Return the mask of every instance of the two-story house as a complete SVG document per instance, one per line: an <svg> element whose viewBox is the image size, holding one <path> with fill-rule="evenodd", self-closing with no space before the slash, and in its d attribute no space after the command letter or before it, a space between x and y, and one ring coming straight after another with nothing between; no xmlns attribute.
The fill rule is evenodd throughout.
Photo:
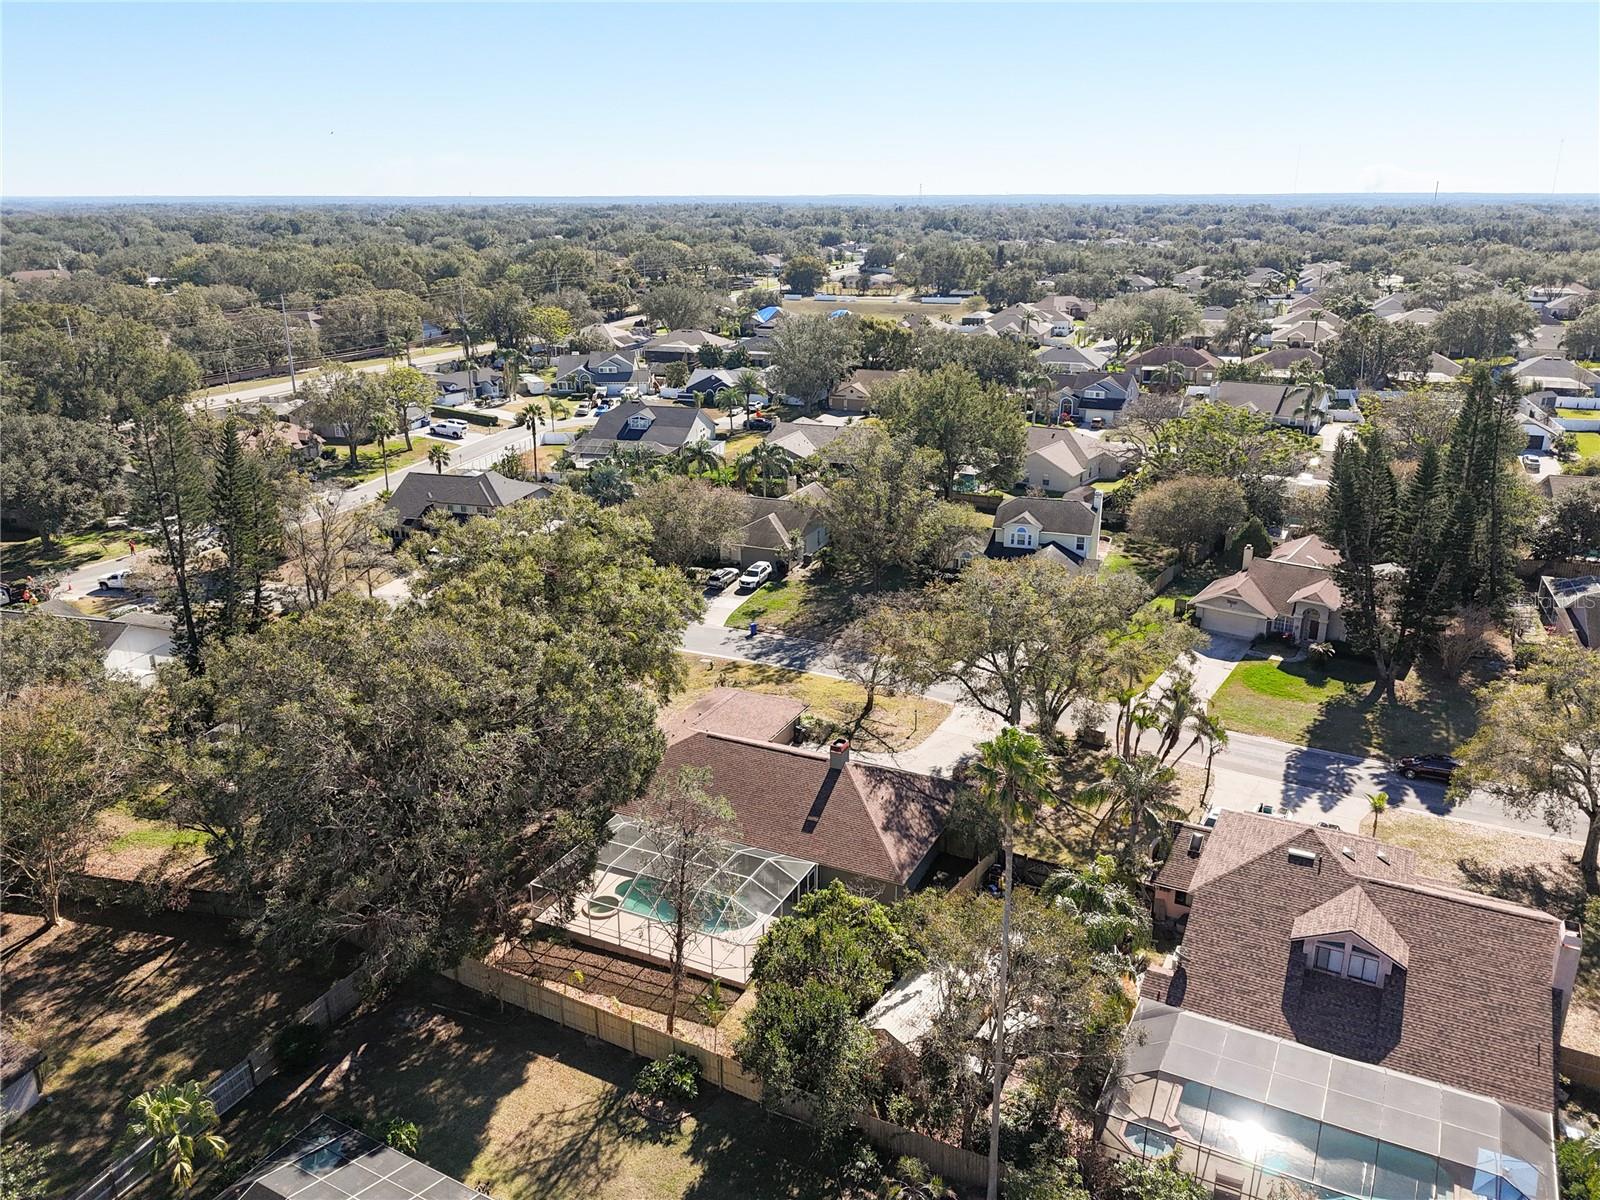
<svg viewBox="0 0 1600 1200"><path fill-rule="evenodd" d="M1106 442L1069 427L1030 426L1027 431L1027 450L1021 484L1024 489L1059 496L1097 481L1118 478L1122 469L1122 460Z"/></svg>
<svg viewBox="0 0 1600 1200"><path fill-rule="evenodd" d="M1081 424L1111 427L1119 423L1127 405L1139 396L1141 388L1137 374L1131 370L1115 374L1098 370L1066 376L1063 386L1052 395L1058 419L1073 419Z"/></svg>
<svg viewBox="0 0 1600 1200"><path fill-rule="evenodd" d="M1102 493L1092 488L1085 488L1068 497L1056 499L1033 497L1014 498L1001 504L995 513L987 555L996 558L1013 558L1041 554L1074 572L1094 572L1100 567L1099 545L1101 529Z"/></svg>
<svg viewBox="0 0 1600 1200"><path fill-rule="evenodd" d="M629 386L643 391L650 383L650 372L635 350L613 349L586 354L558 356L552 363L555 371L553 390L557 395L587 394L593 389L608 397L618 397Z"/></svg>
<svg viewBox="0 0 1600 1200"><path fill-rule="evenodd" d="M1098 1128L1102 1150L1115 1157L1153 1159L1175 1154L1178 1166L1224 1197L1371 1197L1375 1200L1557 1200L1555 1119L1559 1030L1575 982L1582 937L1555 916L1426 878L1410 848L1279 817L1225 810L1212 827L1177 824L1171 854L1151 881L1157 922L1181 925L1181 945L1162 965L1146 970L1120 1062L1102 1100Z"/></svg>
<svg viewBox="0 0 1600 1200"><path fill-rule="evenodd" d="M618 451L640 450L657 455L671 454L690 444L707 442L716 453L722 454L724 443L715 439L715 425L710 412L673 404L656 405L630 400L601 415L593 428L573 445L570 452L576 467L586 468Z"/></svg>
<svg viewBox="0 0 1600 1200"><path fill-rule="evenodd" d="M1174 375L1186 385L1208 385L1216 381L1221 361L1208 351L1180 345L1166 345L1153 347L1127 360L1127 367L1136 374L1142 384L1163 383Z"/></svg>

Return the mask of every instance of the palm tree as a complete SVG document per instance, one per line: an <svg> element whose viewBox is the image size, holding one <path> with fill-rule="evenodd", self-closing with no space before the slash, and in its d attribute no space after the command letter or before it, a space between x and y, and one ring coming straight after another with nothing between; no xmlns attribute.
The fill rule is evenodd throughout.
<svg viewBox="0 0 1600 1200"><path fill-rule="evenodd" d="M1121 880L1111 856L1098 855L1092 864L1079 868L1063 868L1049 877L1041 889L1044 898L1077 917L1084 930L1089 945L1098 958L1097 969L1104 977L1113 978L1130 973L1134 965L1132 956L1149 944L1151 931L1149 911L1140 895Z"/></svg>
<svg viewBox="0 0 1600 1200"><path fill-rule="evenodd" d="M428 449L427 462L435 467L436 473L441 474L451 460L451 452L444 445L436 444Z"/></svg>
<svg viewBox="0 0 1600 1200"><path fill-rule="evenodd" d="M737 390L743 396L745 417L747 424L750 417L750 396L757 394L765 395L759 373L753 369L747 367L739 371L736 377Z"/></svg>
<svg viewBox="0 0 1600 1200"><path fill-rule="evenodd" d="M1373 815L1373 826L1372 837L1377 838L1379 819L1387 809L1389 797L1385 792L1380 791L1372 794L1368 797L1369 806Z"/></svg>
<svg viewBox="0 0 1600 1200"><path fill-rule="evenodd" d="M387 467L387 459L389 451L387 441L397 432L395 419L391 411L380 407L373 415L369 423L369 427L377 441L383 472L385 490L389 490L389 475Z"/></svg>
<svg viewBox="0 0 1600 1200"><path fill-rule="evenodd" d="M787 452L772 443L762 442L755 446L738 460L736 466L739 483L747 485L752 477L759 477L763 496L770 496L772 479L776 478L786 481L789 475L790 457Z"/></svg>
<svg viewBox="0 0 1600 1200"><path fill-rule="evenodd" d="M1220 718L1214 715L1206 708L1202 708L1195 716L1196 736L1205 743L1206 755L1206 764L1202 798L1208 798L1212 780L1214 759L1228 744L1228 733Z"/></svg>
<svg viewBox="0 0 1600 1200"><path fill-rule="evenodd" d="M678 451L677 460L682 469L689 474L715 472L722 464L722 459L707 441L699 441L686 444Z"/></svg>
<svg viewBox="0 0 1600 1200"><path fill-rule="evenodd" d="M1169 821L1180 819L1185 815L1174 800L1177 791L1176 771L1154 755L1138 754L1130 758L1116 757L1107 761L1104 779L1083 791L1079 800L1091 807L1103 803L1107 806L1095 834L1118 828L1123 829L1124 839L1120 849L1122 867L1131 873L1135 868L1141 834L1162 835Z"/></svg>
<svg viewBox="0 0 1600 1200"><path fill-rule="evenodd" d="M538 450L538 430L540 425L545 422L536 400L523 409L516 423L517 427L528 429L531 435L533 451L533 472L536 480L539 475Z"/></svg>
<svg viewBox="0 0 1600 1200"><path fill-rule="evenodd" d="M507 349L502 352L502 388L506 402L516 396L516 384L519 379L522 356L520 352L514 349Z"/></svg>
<svg viewBox="0 0 1600 1200"><path fill-rule="evenodd" d="M1004 1036L1010 964L1010 929L1013 898L1015 834L1019 826L1029 823L1051 793L1056 781L1053 765L1039 738L1008 725L992 740L979 746L973 774L980 797L997 812L1000 823L1000 838L1004 861L1000 957L996 1006L991 1019L992 1034L993 1095L990 1128L987 1200L997 1200L1002 1089L1005 1081Z"/></svg>
<svg viewBox="0 0 1600 1200"><path fill-rule="evenodd" d="M731 438L733 431L733 418L736 411L743 405L747 408L748 402L746 397L742 397L736 388L724 388L717 393L714 399L717 407L728 414L729 422L728 434Z"/></svg>
<svg viewBox="0 0 1600 1200"><path fill-rule="evenodd" d="M192 1080L181 1085L169 1083L135 1097L128 1105L133 1117L126 1134L136 1141L151 1140L150 1161L152 1173L167 1171L175 1188L185 1191L193 1184L195 1158L200 1155L219 1162L227 1155L228 1145L221 1137L209 1131L219 1122L216 1108L199 1083Z"/></svg>

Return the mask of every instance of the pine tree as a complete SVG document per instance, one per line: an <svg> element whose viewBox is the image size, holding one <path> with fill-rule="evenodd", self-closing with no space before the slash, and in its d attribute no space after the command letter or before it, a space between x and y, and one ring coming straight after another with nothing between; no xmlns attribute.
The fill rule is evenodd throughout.
<svg viewBox="0 0 1600 1200"><path fill-rule="evenodd" d="M1443 474L1443 486L1451 501L1443 535L1448 551L1445 562L1451 598L1461 604L1480 604L1497 612L1503 609L1516 588L1516 550L1520 527L1517 514L1515 462L1522 441L1517 422L1519 392L1514 379L1494 380L1486 368L1476 368L1470 376L1450 442L1450 450Z"/></svg>
<svg viewBox="0 0 1600 1200"><path fill-rule="evenodd" d="M163 563L173 572L172 592L165 600L178 620L173 642L191 671L199 672L206 627L197 578L200 544L212 513L206 462L195 437L193 426L180 400L170 399L137 410L133 434L133 464L137 473L136 506L139 517L155 528Z"/></svg>
<svg viewBox="0 0 1600 1200"><path fill-rule="evenodd" d="M276 554L281 536L280 508L271 475L262 454L241 444L236 420L231 417L224 424L214 454L210 496L212 513L223 558L210 611L216 636L225 641L235 633L258 628L265 615L264 577Z"/></svg>

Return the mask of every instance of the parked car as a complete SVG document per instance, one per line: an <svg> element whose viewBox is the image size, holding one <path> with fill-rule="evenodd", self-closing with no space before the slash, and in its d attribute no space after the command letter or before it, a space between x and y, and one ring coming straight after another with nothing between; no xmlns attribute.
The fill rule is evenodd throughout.
<svg viewBox="0 0 1600 1200"><path fill-rule="evenodd" d="M746 421L745 428L754 431L771 431L774 427L774 423L771 419L764 417L753 416Z"/></svg>
<svg viewBox="0 0 1600 1200"><path fill-rule="evenodd" d="M450 419L434 421L430 431L436 436L460 440L464 439L467 424L464 420Z"/></svg>
<svg viewBox="0 0 1600 1200"><path fill-rule="evenodd" d="M121 569L99 579L98 585L101 589L121 591L129 588L133 573L132 569Z"/></svg>
<svg viewBox="0 0 1600 1200"><path fill-rule="evenodd" d="M722 591L739 579L740 573L736 567L725 567L712 572L707 581L707 590Z"/></svg>
<svg viewBox="0 0 1600 1200"><path fill-rule="evenodd" d="M1538 455L1529 453L1521 456L1522 465L1529 471L1536 472L1540 469L1540 459Z"/></svg>
<svg viewBox="0 0 1600 1200"><path fill-rule="evenodd" d="M1448 783L1457 769L1462 765L1460 761L1447 753L1406 757L1398 760L1393 765L1393 769L1406 779L1430 779Z"/></svg>
<svg viewBox="0 0 1600 1200"><path fill-rule="evenodd" d="M592 408L587 404L579 404L574 411L574 415L579 418L591 416Z"/></svg>
<svg viewBox="0 0 1600 1200"><path fill-rule="evenodd" d="M740 590L754 590L769 580L773 572L773 563L763 560L752 564L738 579L738 586Z"/></svg>

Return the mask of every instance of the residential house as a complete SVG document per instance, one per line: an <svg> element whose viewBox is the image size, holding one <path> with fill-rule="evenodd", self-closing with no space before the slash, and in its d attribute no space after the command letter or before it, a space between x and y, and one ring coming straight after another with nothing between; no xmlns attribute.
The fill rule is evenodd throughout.
<svg viewBox="0 0 1600 1200"><path fill-rule="evenodd" d="M1325 422L1331 395L1325 387L1312 384L1249 382L1227 380L1212 384L1209 395L1213 402L1251 409L1282 425L1292 426L1306 432L1316 432Z"/></svg>
<svg viewBox="0 0 1600 1200"><path fill-rule="evenodd" d="M1309 362L1312 369L1320 372L1324 364L1324 356L1309 347L1276 347L1244 359L1244 364L1258 368L1265 378L1288 379L1298 363Z"/></svg>
<svg viewBox="0 0 1600 1200"><path fill-rule="evenodd" d="M1554 473L1543 475L1535 486L1535 490L1546 500L1553 500L1573 489L1600 483L1600 477Z"/></svg>
<svg viewBox="0 0 1600 1200"><path fill-rule="evenodd" d="M1413 308L1413 299L1409 294L1397 293L1382 298L1374 303L1371 308L1372 315L1385 320L1399 315Z"/></svg>
<svg viewBox="0 0 1600 1200"><path fill-rule="evenodd" d="M1566 293L1551 300L1544 307L1545 316L1556 321L1568 321L1580 315L1592 301L1592 296L1586 288L1578 291Z"/></svg>
<svg viewBox="0 0 1600 1200"><path fill-rule="evenodd" d="M607 397L618 397L629 387L641 392L648 388L651 380L650 371L636 350L616 349L558 356L551 362L554 369L553 391L558 395L587 394L594 390Z"/></svg>
<svg viewBox="0 0 1600 1200"><path fill-rule="evenodd" d="M830 411L854 414L864 414L873 410L872 396L876 390L899 375L897 370L856 369L834 387L827 400L827 406Z"/></svg>
<svg viewBox="0 0 1600 1200"><path fill-rule="evenodd" d="M1570 578L1541 577L1537 596L1538 604L1546 626L1555 634L1576 638L1583 646L1600 652L1600 576L1588 575Z"/></svg>
<svg viewBox="0 0 1600 1200"><path fill-rule="evenodd" d="M779 305L769 305L753 312L745 321L745 332L750 335L772 333L789 314Z"/></svg>
<svg viewBox="0 0 1600 1200"><path fill-rule="evenodd" d="M825 522L818 516L818 505L828 497L826 487L813 481L786 497L744 497L747 521L727 539L721 548L722 560L745 568L758 561L768 561L777 565L802 563L811 559L827 544L828 532Z"/></svg>
<svg viewBox="0 0 1600 1200"><path fill-rule="evenodd" d="M463 403L498 402L504 398L503 382L500 370L493 367L474 367L464 370L429 372L428 377L435 385L441 397L441 402L453 405Z"/></svg>
<svg viewBox="0 0 1600 1200"><path fill-rule="evenodd" d="M847 425L803 419L779 422L765 436L764 441L782 450L796 461L819 455L826 457L825 450L847 430Z"/></svg>
<svg viewBox="0 0 1600 1200"><path fill-rule="evenodd" d="M1041 554L1074 572L1094 572L1100 567L1099 545L1101 528L1102 493L1092 488L1085 488L1064 498L1052 499L1028 496L1006 500L996 511L987 552L989 557L1012 558Z"/></svg>
<svg viewBox="0 0 1600 1200"><path fill-rule="evenodd" d="M1330 570L1340 560L1336 551L1313 534L1279 545L1268 558L1255 557L1251 547L1244 548L1244 569L1209 583L1190 602L1200 626L1212 632L1235 637L1252 638L1274 633L1287 635L1297 642L1343 641L1346 636L1342 613L1342 598Z"/></svg>
<svg viewBox="0 0 1600 1200"><path fill-rule="evenodd" d="M1082 424L1091 425L1097 420L1105 427L1112 427L1118 424L1127 405L1138 397L1141 389L1137 373L1131 370L1115 374L1097 370L1067 377L1065 386L1053 394L1058 419L1072 418Z"/></svg>
<svg viewBox="0 0 1600 1200"><path fill-rule="evenodd" d="M1281 319L1274 323L1266 336L1272 346L1307 347L1314 349L1336 336L1344 328L1345 322L1332 313L1314 313L1303 317Z"/></svg>
<svg viewBox="0 0 1600 1200"><path fill-rule="evenodd" d="M1219 359L1208 351L1185 346L1165 345L1151 348L1126 360L1128 368L1137 374L1141 384L1163 383L1168 377L1169 367L1175 366L1184 385L1208 385L1215 382L1221 364Z"/></svg>
<svg viewBox="0 0 1600 1200"><path fill-rule="evenodd" d="M288 421L263 420L254 427L239 430L240 445L252 450L280 449L294 462L304 464L316 460L322 452L323 440L310 428Z"/></svg>
<svg viewBox="0 0 1600 1200"><path fill-rule="evenodd" d="M1117 478L1123 470L1123 461L1110 445L1099 438L1086 435L1071 427L1030 426L1027 431L1027 449L1021 486L1027 490L1059 496L1097 481Z"/></svg>
<svg viewBox="0 0 1600 1200"><path fill-rule="evenodd" d="M671 454L692 443L706 442L718 453L723 453L723 443L715 440L716 427L712 415L702 410L678 405L653 405L638 401L627 401L600 415L594 427L574 444L571 451L576 466L585 468L617 451L641 450L658 455Z"/></svg>
<svg viewBox="0 0 1600 1200"><path fill-rule="evenodd" d="M1172 286L1192 293L1198 292L1210 279L1209 273L1204 266L1196 266L1174 274L1172 281Z"/></svg>
<svg viewBox="0 0 1600 1200"><path fill-rule="evenodd" d="M1073 295L1052 295L1045 297L1037 302L1036 307L1045 312L1057 316L1064 316L1076 320L1086 320L1096 309L1095 303Z"/></svg>
<svg viewBox="0 0 1600 1200"><path fill-rule="evenodd" d="M440 514L447 513L459 522L471 517L491 515L504 506L526 499L547 497L552 489L545 485L511 479L492 470L445 474L418 469L405 474L386 502L386 508L394 513L401 530L426 528L439 519Z"/></svg>
<svg viewBox="0 0 1600 1200"><path fill-rule="evenodd" d="M669 779L686 765L710 770L708 790L727 799L743 844L816 864L819 887L837 878L858 893L894 900L907 894L920 882L935 861L958 787L953 782L857 761L843 739L825 752L697 730L670 742L657 775Z"/></svg>
<svg viewBox="0 0 1600 1200"><path fill-rule="evenodd" d="M1129 292L1143 292L1151 290L1158 285L1153 278L1140 274L1132 273L1124 277L1123 283Z"/></svg>
<svg viewBox="0 0 1600 1200"><path fill-rule="evenodd" d="M1285 281L1283 273L1275 268L1263 266L1252 269L1244 277L1244 284L1255 291L1274 290L1282 286Z"/></svg>
<svg viewBox="0 0 1600 1200"><path fill-rule="evenodd" d="M1548 391L1562 395L1579 396L1600 395L1600 373L1587 369L1568 359L1551 355L1541 355L1519 363L1509 369L1508 374L1525 389Z"/></svg>
<svg viewBox="0 0 1600 1200"><path fill-rule="evenodd" d="M751 366L761 368L767 366L770 362L774 344L770 335L758 334L741 339L736 346Z"/></svg>
<svg viewBox="0 0 1600 1200"><path fill-rule="evenodd" d="M67 601L58 598L46 600L35 606L0 608L0 629L4 623L21 620L58 619L76 621L94 637L107 673L147 686L154 684L159 668L177 657L172 638L173 622L169 614L138 610L113 618L88 617Z"/></svg>
<svg viewBox="0 0 1600 1200"><path fill-rule="evenodd" d="M1421 307L1406 310L1386 316L1385 321L1392 323L1413 325L1426 328L1434 324L1440 315L1438 310L1428 307Z"/></svg>
<svg viewBox="0 0 1600 1200"><path fill-rule="evenodd" d="M1065 376L1073 376L1103 370L1108 358L1096 350L1068 345L1051 345L1040 350L1035 356L1041 370L1055 379Z"/></svg>
<svg viewBox="0 0 1600 1200"><path fill-rule="evenodd" d="M1147 970L1097 1128L1103 1150L1115 1157L1157 1159L1168 1155L1221 1196L1258 1200L1290 1194L1459 1199L1490 1195L1506 1200L1558 1200L1555 1156L1558 1030L1574 983L1582 942L1579 933L1548 913L1429 879L1419 872L1416 852L1391 843L1274 816L1224 810L1212 828L1177 825L1173 850L1152 881L1157 916L1183 922L1181 947L1162 964Z"/></svg>
<svg viewBox="0 0 1600 1200"><path fill-rule="evenodd" d="M684 387L677 392L679 396L697 397L703 403L708 402L724 389L738 391L738 378L742 369L722 367L710 368L701 367L695 369L688 378Z"/></svg>
<svg viewBox="0 0 1600 1200"><path fill-rule="evenodd" d="M1519 422L1527 439L1525 450L1532 453L1545 454L1553 452L1556 442L1565 432L1561 425L1547 415L1531 397L1523 397L1520 406Z"/></svg>
<svg viewBox="0 0 1600 1200"><path fill-rule="evenodd" d="M643 343L640 351L646 361L652 363L665 363L673 361L690 361L696 359L702 347L708 346L725 351L735 344L732 340L703 330L676 330L660 334Z"/></svg>
<svg viewBox="0 0 1600 1200"><path fill-rule="evenodd" d="M1326 261L1306 265L1297 273L1295 290L1299 295L1309 296L1326 287L1344 272L1344 263L1337 261Z"/></svg>

